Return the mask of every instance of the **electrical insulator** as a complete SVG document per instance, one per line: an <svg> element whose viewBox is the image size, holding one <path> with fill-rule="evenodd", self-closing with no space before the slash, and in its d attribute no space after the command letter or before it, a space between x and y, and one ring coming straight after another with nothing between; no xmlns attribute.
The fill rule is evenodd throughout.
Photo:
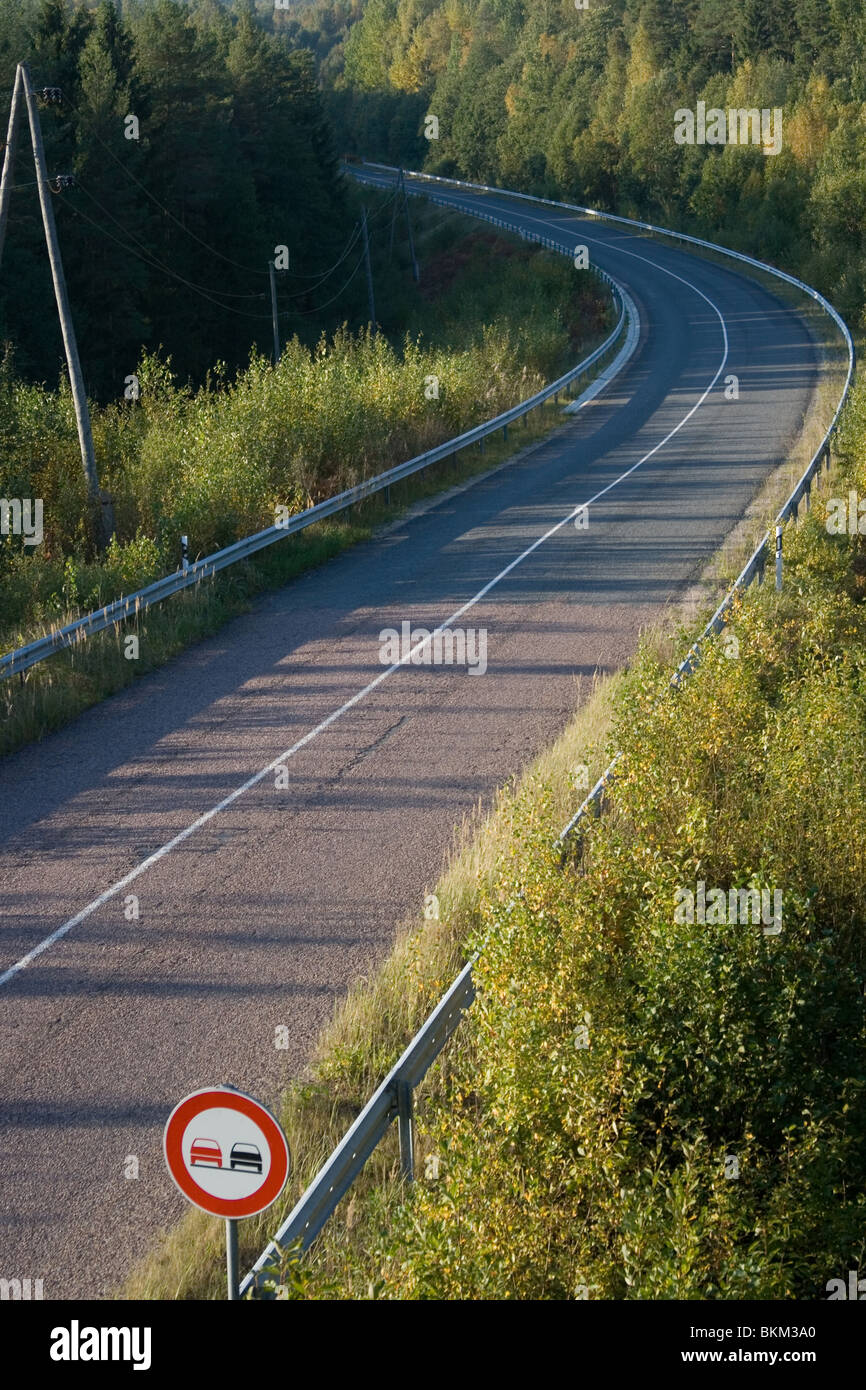
<svg viewBox="0 0 866 1390"><path fill-rule="evenodd" d="M42 89L39 94L45 103L51 105L58 105L62 104L62 89L58 87L47 87Z"/></svg>
<svg viewBox="0 0 866 1390"><path fill-rule="evenodd" d="M50 186L55 193L75 186L75 176L72 174L58 174L50 182Z"/></svg>

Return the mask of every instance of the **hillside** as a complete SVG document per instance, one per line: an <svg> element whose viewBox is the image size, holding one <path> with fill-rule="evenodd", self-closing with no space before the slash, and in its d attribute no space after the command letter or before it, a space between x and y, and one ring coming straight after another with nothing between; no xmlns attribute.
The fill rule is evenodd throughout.
<svg viewBox="0 0 866 1390"><path fill-rule="evenodd" d="M568 0L369 0L365 5L320 0L286 23L296 42L312 34L341 146L380 159L595 206L703 234L786 267L826 293L854 327L862 326L866 289L866 12L853 0L770 0L609 0L592 0L581 10ZM675 143L675 113L682 108L696 113L700 101L708 109L782 110L780 149L769 157L753 146ZM438 139L424 139L426 114L438 117Z"/></svg>

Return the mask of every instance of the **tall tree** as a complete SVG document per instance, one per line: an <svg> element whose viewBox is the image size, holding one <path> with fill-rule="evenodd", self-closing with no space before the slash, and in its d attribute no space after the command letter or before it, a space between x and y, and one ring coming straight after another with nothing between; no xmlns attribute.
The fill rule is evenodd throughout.
<svg viewBox="0 0 866 1390"><path fill-rule="evenodd" d="M133 95L131 39L110 0L103 0L96 14L94 26L81 53L78 74L79 96L75 119L76 152L75 173L79 188L63 200L59 221L65 237L65 257L72 301L76 306L82 340L87 347L82 364L89 389L102 396L123 395L126 377L134 372L141 348L149 333L146 308L149 274L140 252L149 245L155 219L140 189L123 175L123 167L135 171L140 179L146 172L140 149L141 108Z"/></svg>

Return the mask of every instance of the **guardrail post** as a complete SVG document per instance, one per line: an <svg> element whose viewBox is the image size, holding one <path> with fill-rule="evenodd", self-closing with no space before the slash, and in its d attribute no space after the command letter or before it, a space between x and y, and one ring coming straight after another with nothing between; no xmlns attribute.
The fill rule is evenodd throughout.
<svg viewBox="0 0 866 1390"><path fill-rule="evenodd" d="M403 1177L410 1182L414 1180L414 1132L413 1109L413 1093L411 1085L407 1081L397 1080L396 1085L396 1094L398 1110L398 1122L401 1169Z"/></svg>
<svg viewBox="0 0 866 1390"><path fill-rule="evenodd" d="M810 509L811 480L807 480L803 499L806 512L808 513Z"/></svg>
<svg viewBox="0 0 866 1390"><path fill-rule="evenodd" d="M764 542L761 547L760 553L757 561L756 570L756 578L759 586L763 584L765 575L766 547L766 542Z"/></svg>
<svg viewBox="0 0 866 1390"><path fill-rule="evenodd" d="M508 428L507 423L503 428L503 436L506 443L508 439Z"/></svg>
<svg viewBox="0 0 866 1390"><path fill-rule="evenodd" d="M782 540L782 535L783 529L781 525L777 525L775 534L776 540L776 591L782 591L783 567Z"/></svg>

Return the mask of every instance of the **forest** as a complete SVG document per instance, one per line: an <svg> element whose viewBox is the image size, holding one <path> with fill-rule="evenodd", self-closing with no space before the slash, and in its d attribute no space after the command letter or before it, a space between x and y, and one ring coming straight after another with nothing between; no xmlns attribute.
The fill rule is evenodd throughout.
<svg viewBox="0 0 866 1390"><path fill-rule="evenodd" d="M866 297L866 12L856 0L585 0L419 0L325 0L276 6L269 0L93 0L0 0L0 89L11 93L16 62L28 60L36 87L60 86L64 103L41 112L49 171L74 174L75 186L55 193L55 208L89 391L99 399L117 398L142 349L169 353L180 378L202 382L217 362L234 371L271 342L268 269L276 244L289 247L289 268L277 276L281 336L309 342L346 321L359 328L367 318L363 276L345 282L354 262L339 260L354 231L357 212L337 162L347 153L562 198L710 236L793 271L829 296L854 327L862 326ZM31 380L57 380L62 356L27 145L20 154L0 291L0 342L15 342L15 369ZM781 111L780 149L771 159L758 147L676 143L674 114L700 106ZM437 116L436 139L425 139L428 114ZM139 138L128 139L128 116L137 117Z"/></svg>
<svg viewBox="0 0 866 1390"><path fill-rule="evenodd" d="M314 50L341 147L367 156L584 204L708 236L793 271L828 295L853 327L862 327L866 287L866 9L854 0L595 0L484 0L323 0L271 18L273 25ZM768 159L760 148L675 143L675 111L696 109L700 101L708 107L783 110L780 153ZM424 139L426 114L438 117L438 139Z"/></svg>
<svg viewBox="0 0 866 1390"><path fill-rule="evenodd" d="M39 104L53 206L90 410L95 468L111 521L99 533L88 496L27 131L19 139L0 283L0 630L0 648L13 648L174 570L181 535L193 560L273 523L277 507L296 512L511 407L565 371L609 332L609 298L590 272L578 278L563 259L425 203L358 187L340 172L332 126L312 54L243 0L229 9L213 0L74 4L69 0L35 0L22 11L0 0L4 79L11 94L16 62L25 57ZM132 678L130 666L109 643L91 643L77 670L61 658L23 688L6 683L2 748L17 745ZM161 661L191 638L174 609L152 614L147 660ZM7 519L38 498L40 543ZM275 270L279 348L273 343L269 268L284 246L289 267ZM346 527L308 550L316 562L356 534ZM201 599L208 623L226 610ZM59 87L60 104L39 94ZM286 544L287 564L301 550Z"/></svg>
<svg viewBox="0 0 866 1390"><path fill-rule="evenodd" d="M0 0L0 108L5 118L18 61L28 62L34 88L60 87L63 104L40 107L49 176L73 174L75 186L54 193L54 209L88 392L100 400L120 397L143 349L169 353L182 380L202 381L218 361L232 370L247 362L253 344L268 352L272 338L268 260L275 260L275 245L287 246L290 266L278 276L281 338L314 338L366 303L361 282L337 296L347 277L346 260L328 275L352 235L355 217L340 180L331 131L322 107L313 57L263 29L249 3L231 13L215 2L189 7L174 0L120 7L105 0L92 9L62 0ZM29 137L26 130L19 142L0 288L0 342L14 342L15 369L29 379L57 382L63 351L43 237Z"/></svg>

